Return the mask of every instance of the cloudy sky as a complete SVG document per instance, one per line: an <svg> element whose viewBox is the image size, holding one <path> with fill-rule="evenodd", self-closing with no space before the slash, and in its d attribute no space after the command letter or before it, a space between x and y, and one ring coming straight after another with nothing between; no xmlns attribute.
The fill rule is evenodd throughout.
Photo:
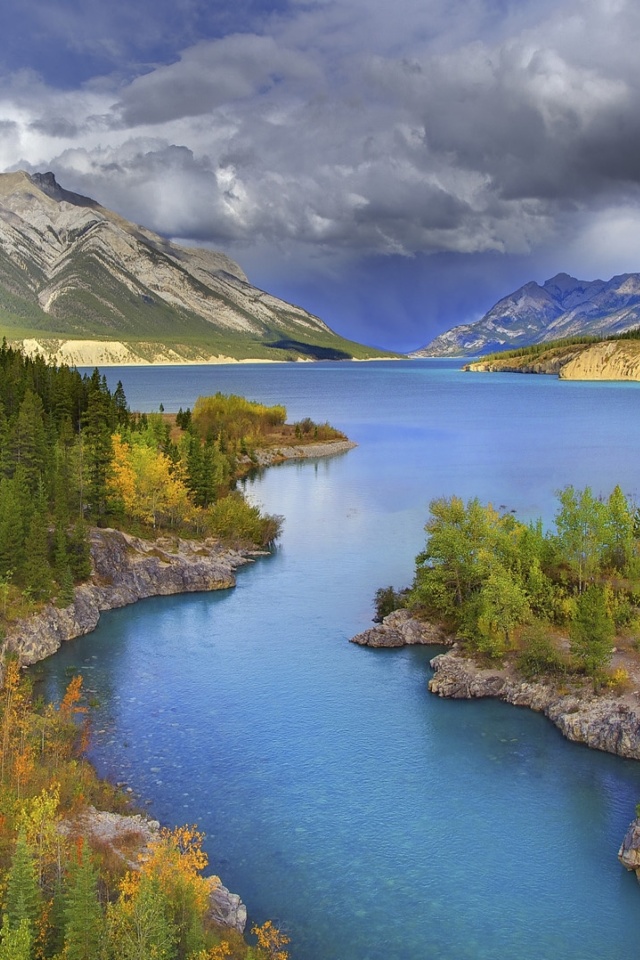
<svg viewBox="0 0 640 960"><path fill-rule="evenodd" d="M498 299L529 279L541 281L562 270L587 279L640 270L640 4L632 0L91 0L19 0L4 17L0 37L0 170L53 170L60 183L176 240L221 248L240 262L254 283L316 312L342 335L395 349L414 349L456 323L477 319Z"/></svg>

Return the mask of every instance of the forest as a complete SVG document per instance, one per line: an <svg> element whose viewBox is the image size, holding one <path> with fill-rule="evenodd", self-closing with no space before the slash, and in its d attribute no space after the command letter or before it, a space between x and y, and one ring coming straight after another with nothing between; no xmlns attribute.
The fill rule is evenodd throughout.
<svg viewBox="0 0 640 960"><path fill-rule="evenodd" d="M235 488L236 479L256 464L255 450L279 443L303 443L344 437L327 424L286 423L286 410L223 394L198 399L193 410L139 414L130 412L121 383L111 392L97 369L90 375L23 355L3 342L0 348L0 633L11 619L27 615L48 600L64 608L73 601L75 585L91 576L88 526L114 526L146 537L169 531L184 537L214 536L237 546L269 546L279 535L280 518L263 514ZM44 703L34 696L30 679L10 657L4 664L0 704L0 960L253 960L286 960L288 938L269 922L253 929L253 947L234 931L217 927L208 913L209 895L218 880L204 874L207 864L202 835L194 826L159 831L139 857L140 837L131 836L131 849L116 849L88 838L80 824L90 805L102 810L128 810L126 799L113 787L97 778L85 755L90 739L90 721L79 677L72 680L60 704Z"/></svg>
<svg viewBox="0 0 640 960"><path fill-rule="evenodd" d="M417 616L438 621L463 640L467 651L494 661L511 657L525 677L583 675L595 686L623 686L629 680L623 670L607 671L614 645L635 652L640 634L640 518L637 510L617 486L606 499L595 496L589 487L579 490L570 485L557 493L558 504L552 528L545 530L541 520L523 523L510 512L500 512L476 499L440 498L431 501L425 548L416 559L415 579L410 589L397 594L391 587L379 590L376 597L378 618L400 604L411 609Z"/></svg>
<svg viewBox="0 0 640 960"><path fill-rule="evenodd" d="M163 413L139 414L130 412L121 382L112 392L97 369L89 376L64 366L57 367L39 358L27 358L3 342L0 352L0 620L25 615L36 604L52 599L62 607L72 602L74 585L89 577L91 569L87 532L88 525L111 526L151 538L166 530L181 536L215 536L236 545L268 547L279 535L280 518L263 514L235 488L236 480L256 464L255 450L280 442L299 443L344 437L327 424L317 425L308 419L288 425L284 406L269 407L241 397L218 395L198 399L193 408L173 415Z"/></svg>

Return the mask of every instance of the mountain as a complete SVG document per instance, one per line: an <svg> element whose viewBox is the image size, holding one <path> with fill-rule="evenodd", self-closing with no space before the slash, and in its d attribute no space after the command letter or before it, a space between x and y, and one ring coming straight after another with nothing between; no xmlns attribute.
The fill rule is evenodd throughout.
<svg viewBox="0 0 640 960"><path fill-rule="evenodd" d="M0 333L30 352L41 352L58 360L78 363L248 359L348 359L384 355L379 351L340 338L322 320L251 285L239 265L223 254L206 249L182 247L122 218L91 199L62 189L52 174L14 173L0 174Z"/></svg>
<svg viewBox="0 0 640 960"><path fill-rule="evenodd" d="M436 338L411 356L472 356L580 335L606 336L610 334L621 333L640 325L640 274L623 274L606 281L599 280L589 281L579 280L561 272L541 286L535 282L529 282L497 303L483 318L474 323L457 326Z"/></svg>

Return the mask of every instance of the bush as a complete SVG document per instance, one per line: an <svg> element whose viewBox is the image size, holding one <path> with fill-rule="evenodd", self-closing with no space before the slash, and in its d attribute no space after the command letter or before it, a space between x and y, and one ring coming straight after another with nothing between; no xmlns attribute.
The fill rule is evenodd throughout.
<svg viewBox="0 0 640 960"><path fill-rule="evenodd" d="M280 535L282 524L282 518L275 515L263 514L257 506L249 504L238 490L217 501L207 509L207 528L209 533L235 545L254 545L262 547L270 546Z"/></svg>
<svg viewBox="0 0 640 960"><path fill-rule="evenodd" d="M374 622L381 623L388 614L400 608L404 607L408 591L407 590L395 591L392 586L387 586L376 591L374 599L375 607L375 615L373 618Z"/></svg>
<svg viewBox="0 0 640 960"><path fill-rule="evenodd" d="M517 668L526 678L532 680L542 676L557 676L566 672L566 666L562 657L555 647L550 636L548 626L540 622L536 622L524 629L521 636L522 648L516 662Z"/></svg>

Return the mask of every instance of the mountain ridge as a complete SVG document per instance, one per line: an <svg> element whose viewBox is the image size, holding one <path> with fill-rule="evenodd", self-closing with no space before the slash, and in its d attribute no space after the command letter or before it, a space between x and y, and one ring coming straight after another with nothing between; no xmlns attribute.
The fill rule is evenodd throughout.
<svg viewBox="0 0 640 960"><path fill-rule="evenodd" d="M476 356L576 336L588 335L603 336L624 332L640 325L640 273L626 273L617 275L608 280L580 280L565 273L560 273L541 284L531 281L501 299L477 322L459 325L433 339L424 347L411 353L415 357L440 356Z"/></svg>
<svg viewBox="0 0 640 960"><path fill-rule="evenodd" d="M67 342L125 342L134 362L147 362L150 354L157 360L167 351L167 362L180 362L176 356L192 362L210 362L216 359L342 359L375 357L389 354L341 338L318 317L253 286L240 266L223 253L203 248L182 246L120 216L92 199L62 188L51 172L30 174L18 171L0 175L0 332L12 342L35 341L34 351L53 356L45 341Z"/></svg>

